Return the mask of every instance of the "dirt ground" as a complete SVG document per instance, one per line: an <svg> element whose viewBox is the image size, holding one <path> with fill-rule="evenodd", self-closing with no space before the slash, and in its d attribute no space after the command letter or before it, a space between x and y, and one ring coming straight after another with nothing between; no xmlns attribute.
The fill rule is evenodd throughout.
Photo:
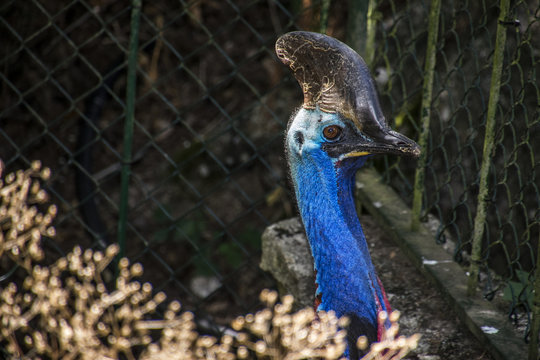
<svg viewBox="0 0 540 360"><path fill-rule="evenodd" d="M402 334L407 336L419 332L422 336L418 348L406 358L413 360L433 360L492 359L491 355L480 344L459 320L434 286L426 279L420 273L404 255L399 253L399 249L382 230L369 215L363 215L360 220L369 243L372 258L393 308L401 312L400 325Z"/></svg>

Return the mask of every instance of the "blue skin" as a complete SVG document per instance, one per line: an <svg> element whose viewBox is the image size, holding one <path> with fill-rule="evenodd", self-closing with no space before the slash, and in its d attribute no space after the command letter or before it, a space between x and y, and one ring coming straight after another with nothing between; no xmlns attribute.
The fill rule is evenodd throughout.
<svg viewBox="0 0 540 360"><path fill-rule="evenodd" d="M318 310L334 310L338 316L346 315L358 318L362 329L371 331L370 341L374 341L372 332L377 330L377 315L380 310L387 311L385 299L372 263L364 234L356 212L353 193L355 181L355 173L365 162L367 156L344 157L332 158L322 148L323 143L331 142L323 136L323 129L331 124L345 128L347 120L337 114L324 113L318 110L308 110L301 108L290 124L286 139L286 146L290 170L299 209L310 244L317 274L316 281L318 285L317 292L321 294L321 303Z"/></svg>

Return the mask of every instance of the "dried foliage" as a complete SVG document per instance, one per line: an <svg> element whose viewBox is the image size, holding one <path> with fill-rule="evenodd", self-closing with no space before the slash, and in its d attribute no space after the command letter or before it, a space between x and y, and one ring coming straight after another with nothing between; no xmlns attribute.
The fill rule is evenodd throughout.
<svg viewBox="0 0 540 360"><path fill-rule="evenodd" d="M239 349L239 358L247 358L249 351L255 353L257 357L267 359L284 359L288 360L299 359L339 359L343 354L347 346L345 328L348 324L348 318L337 318L333 312L316 312L311 308L306 308L291 314L294 298L290 295L283 296L282 303L276 303L278 296L276 291L264 290L261 294L260 299L267 307L255 314L250 314L236 318L232 324L233 329L239 331L238 340L241 345Z"/></svg>
<svg viewBox="0 0 540 360"><path fill-rule="evenodd" d="M390 322L390 326L383 332L381 340L371 345L369 352L361 360L396 360L401 359L417 347L420 336L419 334L414 334L410 337L398 336L399 327L398 322L400 315L399 311L394 311L389 315L385 312L379 313L379 323L383 323ZM364 350L368 348L368 342L366 337L362 336L357 340L357 347Z"/></svg>
<svg viewBox="0 0 540 360"><path fill-rule="evenodd" d="M212 359L221 360L254 358L259 359L341 359L346 349L346 318L338 319L333 312L316 312L309 308L292 313L293 297L285 296L279 304L277 292L266 290L261 293L261 300L267 306L257 313L239 317L233 321L231 331L218 339L197 334L193 314L189 312L180 313L180 303L173 301L168 304L160 317L156 308L167 299L163 292L153 293L152 285L134 280L144 272L140 264L132 264L125 258L118 260L118 274L110 290L106 278L112 278L110 267L118 253L118 247L113 245L102 252L77 248L48 267L36 263L42 259L41 236L54 236L55 232L51 224L57 210L53 204L43 216L34 204L43 203L48 196L40 187L39 179L46 180L50 174L49 169L41 169L40 162L34 162L31 169L7 175L4 182L0 182L1 205L0 210L0 252L25 269L28 274L22 284L11 283L0 290L0 347L4 349L4 355L25 359L137 359L151 360ZM417 344L418 336L396 338L398 313L390 314L391 325L380 343L373 344L365 359L400 359ZM367 339L359 338L360 348L367 348ZM387 321L385 314L379 321Z"/></svg>
<svg viewBox="0 0 540 360"><path fill-rule="evenodd" d="M15 173L10 173L2 179L3 165L0 160L0 225L1 229L0 236L0 258L5 254L13 261L27 270L31 270L32 261L43 259L43 253L40 245L41 235L54 236L55 231L51 224L57 210L55 205L51 205L45 215L40 214L36 205L44 203L47 199L47 193L40 188L39 179L46 180L51 176L48 168L42 169L39 161L33 162L30 169L24 171L20 170Z"/></svg>

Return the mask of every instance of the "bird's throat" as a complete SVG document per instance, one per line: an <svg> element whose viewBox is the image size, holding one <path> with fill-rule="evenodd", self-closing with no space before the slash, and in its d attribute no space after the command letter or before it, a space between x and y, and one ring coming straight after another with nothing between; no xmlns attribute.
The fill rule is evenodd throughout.
<svg viewBox="0 0 540 360"><path fill-rule="evenodd" d="M364 234L356 213L353 191L356 170L363 164L363 158L354 158L343 161L321 161L322 157L316 154L305 154L301 161L289 163L299 209L311 248L316 271L317 291L320 298L319 310L333 310L340 316L356 317L361 324L360 332L368 332L368 337L373 342L378 336L377 315L381 310L389 311L389 305L372 263Z"/></svg>

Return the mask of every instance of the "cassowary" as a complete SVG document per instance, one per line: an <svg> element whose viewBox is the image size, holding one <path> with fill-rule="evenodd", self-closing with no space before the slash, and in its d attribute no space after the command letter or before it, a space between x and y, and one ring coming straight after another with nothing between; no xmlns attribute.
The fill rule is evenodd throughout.
<svg viewBox="0 0 540 360"><path fill-rule="evenodd" d="M373 81L364 60L353 50L338 40L322 34L307 32L291 32L280 37L275 44L278 58L292 70L304 93L303 105L289 121L285 142L289 169L299 210L310 245L314 261L317 288L316 301L317 310L335 311L338 316L348 316L351 320L348 330L349 354L350 358L357 358L356 339L361 335L365 335L371 343L378 340L382 330L378 324L378 312L391 311L384 290L372 263L364 234L357 215L353 196L356 172L371 154L390 154L418 156L421 151L415 142L389 128L381 110Z"/></svg>

